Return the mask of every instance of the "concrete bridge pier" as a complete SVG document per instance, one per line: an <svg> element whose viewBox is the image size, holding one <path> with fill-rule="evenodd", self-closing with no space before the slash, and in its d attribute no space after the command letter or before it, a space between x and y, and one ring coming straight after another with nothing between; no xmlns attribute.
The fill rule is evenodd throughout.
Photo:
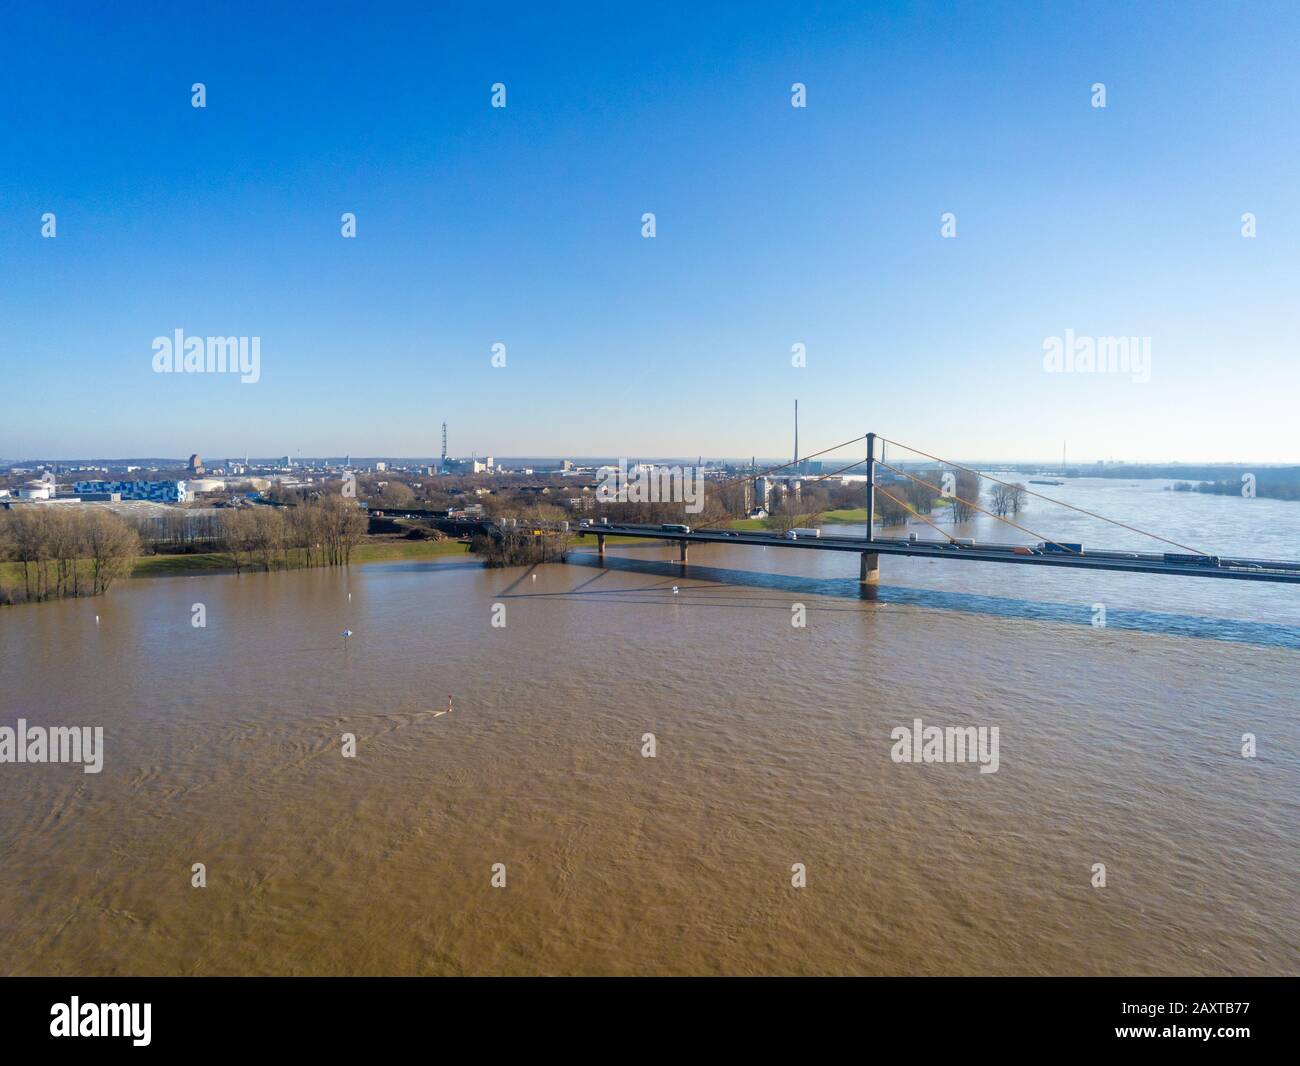
<svg viewBox="0 0 1300 1066"><path fill-rule="evenodd" d="M688 541L683 540L678 543L680 543L680 562L682 565L686 565L688 561Z"/></svg>
<svg viewBox="0 0 1300 1066"><path fill-rule="evenodd" d="M606 538L604 534L598 534L597 536L598 556L603 559L605 555L605 550Z"/></svg>
<svg viewBox="0 0 1300 1066"><path fill-rule="evenodd" d="M862 552L860 559L860 584L865 585L877 585L880 579L879 558L879 552Z"/></svg>

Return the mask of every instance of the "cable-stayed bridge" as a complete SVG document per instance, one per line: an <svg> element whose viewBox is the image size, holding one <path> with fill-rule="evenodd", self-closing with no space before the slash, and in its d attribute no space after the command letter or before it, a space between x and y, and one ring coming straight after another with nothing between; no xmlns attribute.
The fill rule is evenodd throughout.
<svg viewBox="0 0 1300 1066"><path fill-rule="evenodd" d="M1136 551L1099 548L1054 540L968 498L876 457L877 440L913 452L939 464L1008 487L1008 482L870 432L788 464L734 478L732 482L775 474L822 455L865 442L866 456L829 473L803 479L811 483L865 468L865 538L796 531L786 533L718 528L730 519L714 519L703 524L584 522L576 531L579 536L595 536L602 555L607 535L678 542L681 564L687 564L690 543L712 543L860 553L860 579L865 585L879 582L881 555L1099 570L1237 580L1300 583L1300 562L1219 555L1191 546L1018 485L1013 487L1028 495L1140 535L1173 550ZM895 492L902 480L909 480L942 498L951 499L1033 538L1033 544L984 542L954 536ZM886 537L875 534L877 493L889 499L914 518L933 527L943 539L922 540L914 536ZM882 484L877 469L887 469L899 480Z"/></svg>

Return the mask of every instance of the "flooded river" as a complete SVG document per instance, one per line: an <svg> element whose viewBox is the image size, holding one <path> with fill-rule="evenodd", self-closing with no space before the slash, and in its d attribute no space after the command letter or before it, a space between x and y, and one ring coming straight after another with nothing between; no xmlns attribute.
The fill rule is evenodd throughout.
<svg viewBox="0 0 1300 1066"><path fill-rule="evenodd" d="M491 572L463 559L284 573L134 580L103 598L0 609L0 724L103 726L105 759L99 775L66 765L0 765L0 973L18 974L1274 974L1295 972L1300 948L1300 587L884 557L877 597L862 598L853 554L697 544L683 573L669 545L612 546L604 565L584 546L567 564ZM1049 492L1217 552L1300 558L1300 504L1170 493L1159 483L1073 482ZM895 763L890 732L919 718L927 725L999 728L999 765ZM1060 538L1108 547L1162 548L1034 507L1018 520ZM1015 540L976 523L959 534ZM1243 734L1256 737L1257 757L1242 758ZM343 734L356 736L356 758L342 757ZM207 887L192 887L194 863L204 863Z"/></svg>

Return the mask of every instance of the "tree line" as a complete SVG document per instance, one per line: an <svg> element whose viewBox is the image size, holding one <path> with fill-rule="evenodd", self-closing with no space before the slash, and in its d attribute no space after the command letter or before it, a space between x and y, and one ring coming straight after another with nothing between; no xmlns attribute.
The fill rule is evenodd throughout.
<svg viewBox="0 0 1300 1066"><path fill-rule="evenodd" d="M158 527L125 518L106 509L35 505L0 511L0 604L104 594L116 580L129 576L146 546L140 531L155 532ZM203 523L199 533L180 516L165 525L165 544L207 548L227 554L237 574L245 570L348 565L367 528L367 517L354 503L337 496L329 496L287 507L255 506L231 508Z"/></svg>
<svg viewBox="0 0 1300 1066"><path fill-rule="evenodd" d="M301 565L306 567L348 565L353 551L367 530L367 517L354 503L339 496L329 495L316 500L283 507L255 506L230 509L220 516L220 545L231 559L236 572L258 567L265 570Z"/></svg>
<svg viewBox="0 0 1300 1066"><path fill-rule="evenodd" d="M36 506L0 511L0 603L32 602L65 597L91 596L104 594L115 581L129 574L141 550L140 536L129 522L107 510Z"/></svg>
<svg viewBox="0 0 1300 1066"><path fill-rule="evenodd" d="M1268 497L1285 500L1300 500L1300 479L1287 480L1283 478L1274 476L1269 471L1263 471L1256 476L1255 495L1262 498ZM1178 482L1173 487L1174 491L1193 491L1203 493L1241 497L1245 495L1243 491L1243 481L1240 476L1233 479L1208 481L1198 483Z"/></svg>
<svg viewBox="0 0 1300 1066"><path fill-rule="evenodd" d="M904 525L914 515L930 515L938 508L947 508L953 523L970 521L981 507L999 517L1019 514L1027 506L1028 490L1023 483L992 483L986 506L981 500L981 478L974 470L955 468L940 468L915 474L916 481L910 478L878 484L876 499L876 512L885 527Z"/></svg>

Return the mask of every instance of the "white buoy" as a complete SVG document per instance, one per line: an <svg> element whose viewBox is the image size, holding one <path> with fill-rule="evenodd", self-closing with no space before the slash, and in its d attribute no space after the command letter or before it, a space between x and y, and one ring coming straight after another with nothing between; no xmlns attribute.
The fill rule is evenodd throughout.
<svg viewBox="0 0 1300 1066"><path fill-rule="evenodd" d="M350 603L352 599L352 595L349 591L348 596L348 600Z"/></svg>
<svg viewBox="0 0 1300 1066"><path fill-rule="evenodd" d="M96 613L95 618L95 623L98 625L100 622L100 617Z"/></svg>
<svg viewBox="0 0 1300 1066"><path fill-rule="evenodd" d="M345 629L342 633L342 636L345 638L349 637L353 635L353 631L349 629Z"/></svg>
<svg viewBox="0 0 1300 1066"><path fill-rule="evenodd" d="M677 586L673 586L672 588L672 592L675 596L679 593L679 589Z"/></svg>

